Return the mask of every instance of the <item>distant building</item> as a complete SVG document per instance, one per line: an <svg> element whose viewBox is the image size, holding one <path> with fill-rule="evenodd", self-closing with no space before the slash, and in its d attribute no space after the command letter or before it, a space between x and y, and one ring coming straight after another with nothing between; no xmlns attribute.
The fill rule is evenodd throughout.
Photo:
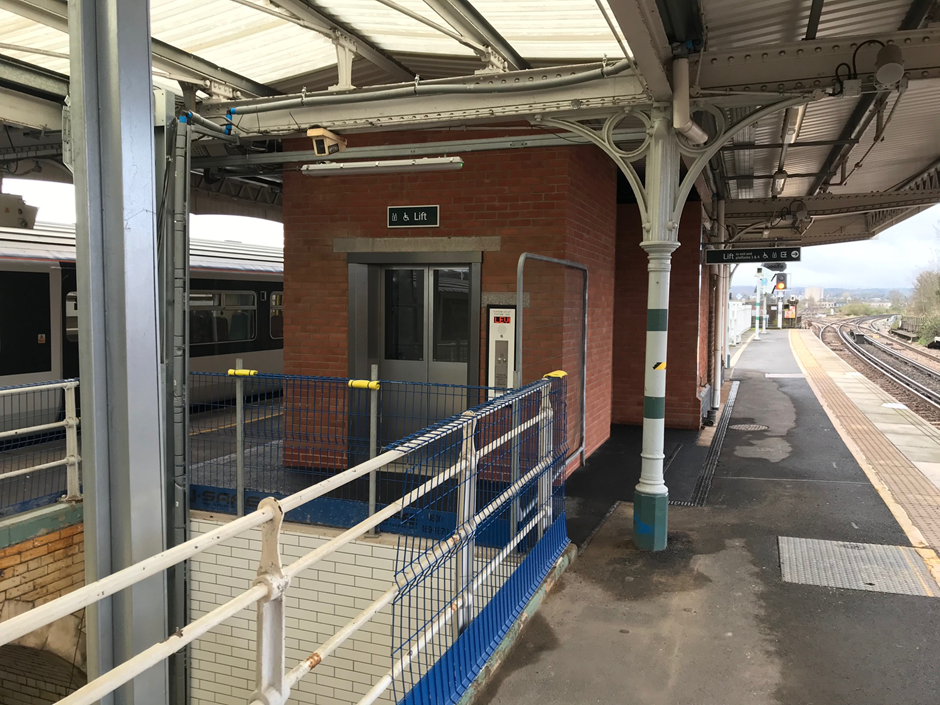
<svg viewBox="0 0 940 705"><path fill-rule="evenodd" d="M813 299L818 302L824 301L824 288L820 287L805 287L804 299Z"/></svg>

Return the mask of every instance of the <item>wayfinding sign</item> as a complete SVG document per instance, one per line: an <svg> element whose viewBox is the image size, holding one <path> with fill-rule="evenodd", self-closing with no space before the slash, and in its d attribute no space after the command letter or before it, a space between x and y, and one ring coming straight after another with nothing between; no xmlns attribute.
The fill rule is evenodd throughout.
<svg viewBox="0 0 940 705"><path fill-rule="evenodd" d="M787 248L750 248L713 250L706 250L706 264L758 263L789 262L798 262L801 258L801 247L789 247Z"/></svg>
<svg viewBox="0 0 940 705"><path fill-rule="evenodd" d="M404 228L439 227L439 205L388 207L387 228Z"/></svg>

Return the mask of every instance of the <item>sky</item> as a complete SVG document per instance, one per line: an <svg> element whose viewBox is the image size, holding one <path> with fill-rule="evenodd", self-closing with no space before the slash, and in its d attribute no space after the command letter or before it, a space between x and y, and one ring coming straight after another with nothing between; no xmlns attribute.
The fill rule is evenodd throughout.
<svg viewBox="0 0 940 705"><path fill-rule="evenodd" d="M940 266L940 206L935 206L885 231L872 240L802 248L802 262L788 264L790 287L888 288L909 288L918 274L926 268ZM193 215L191 219L191 237L278 246L283 245L283 228L280 223L259 219L235 216ZM2 183L4 192L23 196L27 203L39 207L38 221L70 224L75 222L73 185L29 180L5 178ZM742 265L736 271L732 285L753 284L757 265Z"/></svg>
<svg viewBox="0 0 940 705"><path fill-rule="evenodd" d="M935 206L888 229L870 240L802 248L801 262L788 264L789 282L790 287L805 287L810 286L848 288L910 288L918 274L926 268L940 266L940 206ZM755 282L756 265L742 265L736 271L731 285L749 285Z"/></svg>

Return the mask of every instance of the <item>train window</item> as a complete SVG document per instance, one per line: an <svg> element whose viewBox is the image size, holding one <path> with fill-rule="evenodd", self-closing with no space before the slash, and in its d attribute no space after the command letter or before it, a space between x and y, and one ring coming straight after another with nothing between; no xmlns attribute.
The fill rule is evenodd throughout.
<svg viewBox="0 0 940 705"><path fill-rule="evenodd" d="M272 292L270 298L270 335L272 339L283 339L283 292Z"/></svg>
<svg viewBox="0 0 940 705"><path fill-rule="evenodd" d="M67 340L71 342L78 342L79 333L78 326L78 301L77 292L70 292L66 295L65 306L65 335Z"/></svg>
<svg viewBox="0 0 940 705"><path fill-rule="evenodd" d="M256 336L256 296L254 292L231 292L191 291L190 296L190 343L194 345L253 340Z"/></svg>

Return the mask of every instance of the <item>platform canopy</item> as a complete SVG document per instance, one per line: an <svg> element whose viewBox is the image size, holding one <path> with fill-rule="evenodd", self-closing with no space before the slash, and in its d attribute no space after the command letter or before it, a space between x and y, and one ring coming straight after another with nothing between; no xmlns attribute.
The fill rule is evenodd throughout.
<svg viewBox="0 0 940 705"><path fill-rule="evenodd" d="M931 28L940 15L935 0L490 0L151 0L154 83L179 95L178 101L220 121L228 108L299 94L340 94L383 86L464 85L468 95L424 96L296 108L234 118L242 134L239 145L202 139L193 154L197 189L224 195L230 201L279 206L278 138L299 134L314 123L343 132L512 124L544 141L552 136L536 123L540 115L559 117L598 127L605 114L673 100L672 57L689 56L693 116L709 134L789 95L813 96L805 108L773 113L736 135L712 160L696 187L711 216L713 199L724 199L737 244L760 241L818 244L867 238L940 200L940 30ZM61 160L61 107L68 92L69 48L67 0L0 0L0 124L0 163L9 174ZM472 93L485 84L530 84L600 69L604 77L558 89L496 97ZM900 46L906 73L899 86L886 87L874 79L880 42ZM643 137L642 124L627 117L617 142L627 149ZM378 157L351 142L343 158ZM626 56L631 68L605 75ZM523 148L539 142L522 140L509 146ZM850 195L851 206L832 197Z"/></svg>

